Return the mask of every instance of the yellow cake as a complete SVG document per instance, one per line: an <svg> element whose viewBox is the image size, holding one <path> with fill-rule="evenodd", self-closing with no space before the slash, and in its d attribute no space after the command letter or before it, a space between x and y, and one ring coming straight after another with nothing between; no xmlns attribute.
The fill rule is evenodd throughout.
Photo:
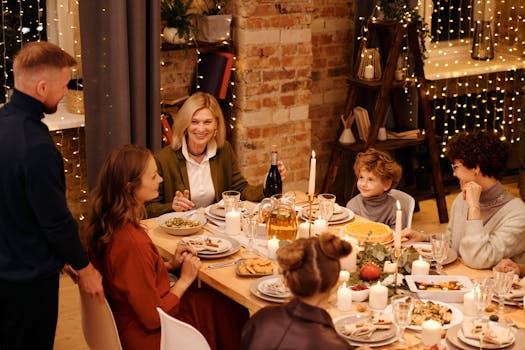
<svg viewBox="0 0 525 350"><path fill-rule="evenodd" d="M346 225L345 226L345 233L352 237L357 238L361 242L367 241L375 243L382 243L390 241L393 239L393 234L391 228L385 224L368 221L358 221L356 222L352 222Z"/></svg>

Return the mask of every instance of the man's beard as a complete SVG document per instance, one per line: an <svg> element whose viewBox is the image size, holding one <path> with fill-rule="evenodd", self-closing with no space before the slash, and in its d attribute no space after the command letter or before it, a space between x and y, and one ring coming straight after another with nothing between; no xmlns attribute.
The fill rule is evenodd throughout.
<svg viewBox="0 0 525 350"><path fill-rule="evenodd" d="M44 113L47 114L53 114L57 111L58 105L58 104L55 105L50 107L45 105L44 106Z"/></svg>

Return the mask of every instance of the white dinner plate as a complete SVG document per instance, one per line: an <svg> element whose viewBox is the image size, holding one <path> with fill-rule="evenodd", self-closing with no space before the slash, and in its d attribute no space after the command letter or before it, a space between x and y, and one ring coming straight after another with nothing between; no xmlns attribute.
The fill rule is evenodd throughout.
<svg viewBox="0 0 525 350"><path fill-rule="evenodd" d="M239 241L233 238L223 234L214 234L216 235L211 235L211 237L215 237L223 239L229 241L231 244L231 248L221 253L205 254L199 253L198 251L197 255L202 259L216 259L226 257L236 253L240 250L241 245Z"/></svg>
<svg viewBox="0 0 525 350"><path fill-rule="evenodd" d="M412 243L408 243L404 244L408 247L411 246L418 251L423 258L424 259L433 263L435 263L432 258L431 252L432 248L430 243L424 242L414 242ZM444 266L452 263L456 261L458 257L457 252L451 248L448 248L447 256L442 264Z"/></svg>
<svg viewBox="0 0 525 350"><path fill-rule="evenodd" d="M442 326L443 329L448 329L452 327L457 324L460 324L463 320L464 317L462 312L456 307L446 303L434 300L419 299L423 302L431 301L435 303L440 305L447 306L452 312L453 317L451 322ZM422 326L410 325L406 328L418 331L422 331ZM384 313L392 315L392 305L390 304L384 309ZM417 301L418 299L414 299Z"/></svg>
<svg viewBox="0 0 525 350"><path fill-rule="evenodd" d="M344 207L340 207L341 209L341 213L335 214L332 217L328 222L329 225L335 225L344 223L352 220L355 216L354 212L349 209ZM309 217L308 206L302 208L300 214L300 218L308 222ZM313 220L317 219L317 215L313 215L318 211L314 205L312 216Z"/></svg>
<svg viewBox="0 0 525 350"><path fill-rule="evenodd" d="M515 342L515 336L511 329L508 330L511 332L511 341L504 343L500 345L487 343L485 341L482 345L483 349L499 349L507 347L511 345ZM457 332L457 336L460 340L466 344L479 348L481 344L480 345L480 341L475 339L466 337L463 332L461 327ZM491 328L497 331L508 331L501 326L494 322L490 322Z"/></svg>
<svg viewBox="0 0 525 350"><path fill-rule="evenodd" d="M346 324L352 324L367 321L368 317L364 317L360 315L345 315L347 316L342 316L334 320L334 325L338 333L349 341L366 344L382 342L389 340L394 337L395 338L397 329L395 325L391 324L389 329L381 330L377 330L369 337L345 335L343 329Z"/></svg>
<svg viewBox="0 0 525 350"><path fill-rule="evenodd" d="M182 240L190 245L199 255L203 254L208 255L214 255L223 253L227 251L232 247L232 243L228 240L222 237L218 237L209 235L199 235L197 236L187 237Z"/></svg>
<svg viewBox="0 0 525 350"><path fill-rule="evenodd" d="M363 342L351 340L346 337L345 338L350 345L355 346L357 347L366 345L373 348L374 347L378 347L394 343L398 339L396 335L394 335L394 336L388 339L382 341L374 342ZM359 315L353 315L347 316L349 315L345 316L341 316L334 319L333 318L334 325L340 323L342 319L343 320L349 317L359 317ZM344 337L345 336L341 334L341 336L343 336ZM395 329L395 326L392 327ZM338 334L340 334L339 331ZM337 326L336 329L337 331Z"/></svg>
<svg viewBox="0 0 525 350"><path fill-rule="evenodd" d="M268 276L257 279L251 283L250 287L250 292L254 295L266 301L268 301L276 303L285 303L289 301L291 299L287 298L279 298L270 296L260 292L258 288L258 287L260 283L265 281L267 279L275 277L273 276Z"/></svg>
<svg viewBox="0 0 525 350"><path fill-rule="evenodd" d="M292 294L286 286L282 274L277 276L271 276L262 280L257 287L258 291L268 296L278 298L282 298L286 299L292 296Z"/></svg>

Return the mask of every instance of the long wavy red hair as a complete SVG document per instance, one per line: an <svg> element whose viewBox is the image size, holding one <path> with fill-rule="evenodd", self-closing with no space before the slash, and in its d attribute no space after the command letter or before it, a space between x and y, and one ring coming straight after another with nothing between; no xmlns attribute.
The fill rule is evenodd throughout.
<svg viewBox="0 0 525 350"><path fill-rule="evenodd" d="M102 253L104 248L112 239L114 232L123 225L129 223L139 226L146 213L143 205L137 201L134 195L135 191L141 184L141 177L145 169L148 159L153 156L147 148L136 145L123 145L113 150L106 159L99 173L97 184L91 193L90 200L89 212L83 238L84 244L89 253L98 256Z"/></svg>

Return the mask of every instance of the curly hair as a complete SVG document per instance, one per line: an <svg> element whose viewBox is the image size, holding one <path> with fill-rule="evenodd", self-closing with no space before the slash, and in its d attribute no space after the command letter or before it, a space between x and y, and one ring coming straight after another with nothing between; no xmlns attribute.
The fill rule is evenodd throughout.
<svg viewBox="0 0 525 350"><path fill-rule="evenodd" d="M141 185L141 179L147 163L152 155L150 151L144 147L130 144L121 146L113 150L106 159L99 173L97 184L91 194L89 212L87 217L86 228L82 238L87 251L97 256L101 254L104 248L112 239L114 232L127 223L131 223L138 227L141 219L145 217L145 207L137 201L134 195L135 190Z"/></svg>
<svg viewBox="0 0 525 350"><path fill-rule="evenodd" d="M464 166L471 169L475 168L479 166L481 173L486 176L495 178L499 180L502 178L503 172L511 151L511 146L502 136L494 132L490 132L485 130L470 132L463 132L458 134L451 138L446 147L445 154L448 159L452 162L457 161L461 161Z"/></svg>
<svg viewBox="0 0 525 350"><path fill-rule="evenodd" d="M350 243L341 239L337 236L326 232L319 237L305 238L298 239L290 244L281 248L277 252L277 260L283 272L284 277L288 286L294 295L306 297L331 290L336 284L339 278L340 266L340 258L350 254L352 247Z"/></svg>
<svg viewBox="0 0 525 350"><path fill-rule="evenodd" d="M360 152L356 157L353 169L356 177L359 177L360 172L363 168L379 176L384 183L389 180L393 181L390 188L394 188L398 185L402 175L402 167L388 154L370 147L369 149L364 152Z"/></svg>

